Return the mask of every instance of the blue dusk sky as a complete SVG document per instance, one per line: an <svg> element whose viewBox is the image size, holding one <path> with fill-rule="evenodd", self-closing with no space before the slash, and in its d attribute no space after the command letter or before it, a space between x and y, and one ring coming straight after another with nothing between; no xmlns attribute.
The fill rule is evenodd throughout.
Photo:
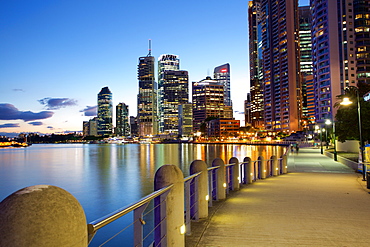
<svg viewBox="0 0 370 247"><path fill-rule="evenodd" d="M231 94L236 119L243 119L243 105L249 90L249 64L247 12L248 8L248 0L203 0L171 1L167 0L155 1L143 0L139 1L115 0L17 0L7 1L0 1L0 136L6 132L25 132L58 133L82 130L82 122L91 119L96 113L97 95L102 87L108 86L113 95L113 107L122 102L129 105L130 115L136 116L138 86L137 75L138 58L148 54L148 40L152 39L152 54L156 59L162 54L174 54L180 56L180 69L189 71L189 82L198 81L213 73L213 68L228 62L231 67ZM304 1L300 0L300 6L309 5L309 0Z"/></svg>

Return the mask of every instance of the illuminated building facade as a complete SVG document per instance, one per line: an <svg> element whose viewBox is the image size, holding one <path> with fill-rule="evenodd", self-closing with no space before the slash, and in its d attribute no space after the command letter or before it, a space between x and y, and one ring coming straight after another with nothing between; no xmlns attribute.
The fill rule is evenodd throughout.
<svg viewBox="0 0 370 247"><path fill-rule="evenodd" d="M207 118L211 117L220 118L224 118L224 112L225 108L224 101L224 86L217 81L213 80L209 77L205 77L207 78L197 82L193 82L192 87L193 111L193 131L195 132L200 130L201 125Z"/></svg>
<svg viewBox="0 0 370 247"><path fill-rule="evenodd" d="M354 27L354 15L353 0L311 0L312 28L312 51L315 97L315 117L317 122L323 122L327 119L332 119L336 112L334 105L336 101L336 96L342 94L347 86L356 86L355 42Z"/></svg>
<svg viewBox="0 0 370 247"><path fill-rule="evenodd" d="M258 39L260 32L258 24L258 19L260 15L260 0L255 0L253 1L249 1L248 13L249 35L249 50L250 72L250 93L246 102L245 103L245 121L246 125L250 125L256 128L264 128L264 120L263 115L264 115L263 92L263 82L262 59L262 41Z"/></svg>
<svg viewBox="0 0 370 247"><path fill-rule="evenodd" d="M263 85L264 122L266 131L286 132L287 133L301 130L301 118L302 114L301 103L301 88L299 58L299 51L298 32L299 28L298 21L298 0L259 0L260 5L258 21L258 46L261 46L261 52L262 64L263 77L262 81Z"/></svg>
<svg viewBox="0 0 370 247"><path fill-rule="evenodd" d="M178 116L179 121L178 128L178 134L183 137L188 137L192 135L193 131L193 111L192 107L193 107L191 103L185 103L187 104L183 104L179 105Z"/></svg>
<svg viewBox="0 0 370 247"><path fill-rule="evenodd" d="M157 113L157 94L155 78L155 60L153 56L149 52L148 56L139 58L138 73L139 92L137 98L137 115L139 130L139 136L142 137L151 136L157 134L158 130Z"/></svg>
<svg viewBox="0 0 370 247"><path fill-rule="evenodd" d="M230 85L230 65L227 63L214 68L214 79L224 86L224 102L225 106L232 106L231 94Z"/></svg>
<svg viewBox="0 0 370 247"><path fill-rule="evenodd" d="M357 79L356 77L358 83L365 83L370 84L370 34L369 36L370 30L370 0L353 0L354 8L354 19L355 17L354 23L356 50L356 65L357 69L356 71Z"/></svg>
<svg viewBox="0 0 370 247"><path fill-rule="evenodd" d="M98 99L97 126L97 134L103 136L111 135L113 130L113 129L112 119L113 117L112 94L108 87L103 87L105 88L102 88L98 95Z"/></svg>
<svg viewBox="0 0 370 247"><path fill-rule="evenodd" d="M163 133L167 134L174 133L178 133L178 123L179 105L188 103L189 99L188 78L188 72L180 70L174 71L169 70L164 72L163 88L162 95L162 100L161 106L163 118Z"/></svg>
<svg viewBox="0 0 370 247"><path fill-rule="evenodd" d="M129 106L124 103L119 103L116 107L116 132L115 134L119 136L130 136L130 132L129 115Z"/></svg>
<svg viewBox="0 0 370 247"><path fill-rule="evenodd" d="M207 131L208 137L225 137L223 138L232 137L237 137L239 134L240 124L240 120L228 119L215 119L210 121L209 120L207 127Z"/></svg>

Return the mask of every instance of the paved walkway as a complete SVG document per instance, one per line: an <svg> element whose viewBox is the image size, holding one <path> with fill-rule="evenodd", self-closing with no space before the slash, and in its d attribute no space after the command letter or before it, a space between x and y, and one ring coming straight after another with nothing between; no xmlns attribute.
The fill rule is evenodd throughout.
<svg viewBox="0 0 370 247"><path fill-rule="evenodd" d="M218 202L214 207L210 208L210 216L192 225L193 235L186 237L186 246L306 246L370 246L370 194L361 175L321 154L319 149L307 148L301 148L298 154L290 154L288 160L288 174L261 180L249 185L234 193L224 201Z"/></svg>

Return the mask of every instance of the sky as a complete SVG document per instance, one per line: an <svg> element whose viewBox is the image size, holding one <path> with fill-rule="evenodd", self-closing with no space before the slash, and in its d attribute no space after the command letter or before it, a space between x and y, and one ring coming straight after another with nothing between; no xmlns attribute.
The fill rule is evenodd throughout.
<svg viewBox="0 0 370 247"><path fill-rule="evenodd" d="M120 0L37 0L30 1L17 0L0 0L0 135L10 135L9 133L35 132L44 133L61 133L81 131L83 123L96 115L97 95L103 87L108 86L112 93L114 109L120 101L128 105L130 116L136 116L138 86L137 75L138 58L148 54L148 40L152 39L152 54L156 59L163 54L174 54L180 57L180 69L189 71L189 84L193 81L199 81L212 74L215 67L226 63L230 63L231 79L231 94L235 119L244 120L244 101L249 91L249 67L248 28L247 16L248 0L197 0L177 1L163 0L159 1L145 0L136 1ZM301 6L308 5L309 0L299 1Z"/></svg>

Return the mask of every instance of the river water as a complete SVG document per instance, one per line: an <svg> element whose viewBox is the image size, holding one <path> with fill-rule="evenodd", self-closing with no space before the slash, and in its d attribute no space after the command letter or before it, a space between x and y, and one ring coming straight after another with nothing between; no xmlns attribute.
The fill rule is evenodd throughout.
<svg viewBox="0 0 370 247"><path fill-rule="evenodd" d="M87 222L90 222L134 202L153 191L153 183L156 170L164 164L171 164L179 166L185 176L189 176L189 168L192 161L198 159L205 160L210 167L213 159L222 158L226 164L231 157L237 157L241 162L245 156L255 160L260 156L267 158L273 155L280 157L285 151L285 147L273 146L257 146L234 144L126 144L122 145L116 144L36 144L26 148L0 149L0 200L4 199L9 195L18 190L28 186L43 184L53 185L63 188L76 197L81 204L85 211ZM92 246L98 246L107 236L101 236L99 229L99 235L95 237ZM112 242L106 246L119 246Z"/></svg>

